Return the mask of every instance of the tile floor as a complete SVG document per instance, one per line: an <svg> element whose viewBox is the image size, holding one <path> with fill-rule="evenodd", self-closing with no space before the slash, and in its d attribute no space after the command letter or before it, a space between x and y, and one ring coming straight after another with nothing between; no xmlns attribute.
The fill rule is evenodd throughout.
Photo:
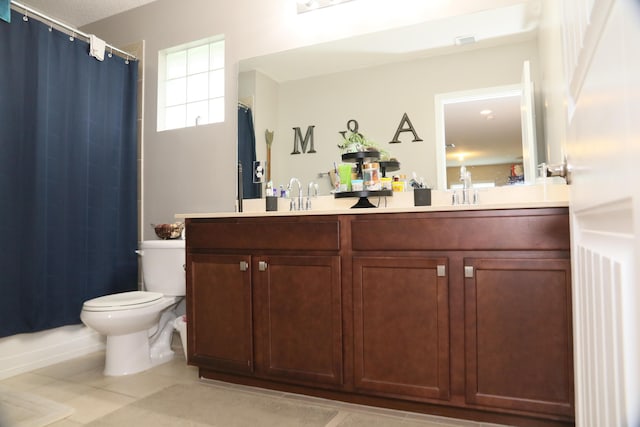
<svg viewBox="0 0 640 427"><path fill-rule="evenodd" d="M19 375L0 381L2 385L41 396L75 408L75 412L70 417L50 425L54 427L74 427L92 424L99 427L135 425L121 419L131 413L141 412L143 407L161 407L170 403L153 400L168 397L159 391L177 385L195 387L202 386L203 382L198 379L196 367L186 365L179 340L175 340L176 357L171 361L142 373L124 377L103 377L104 353L100 352ZM141 415L134 421L136 427L167 425L237 427L259 427L263 425L274 425L273 420L269 422L269 405L278 406L303 403L309 407L331 411L327 423L321 422L326 427L479 427L487 424L362 406L206 380L203 384L215 388L214 393L240 394L253 399L263 399L267 404L261 405L259 423L244 421L231 422L209 421L177 420L176 416L159 419L162 415ZM259 409L252 407L242 408L243 413ZM273 418L284 416L274 412ZM132 412L126 412L130 406Z"/></svg>

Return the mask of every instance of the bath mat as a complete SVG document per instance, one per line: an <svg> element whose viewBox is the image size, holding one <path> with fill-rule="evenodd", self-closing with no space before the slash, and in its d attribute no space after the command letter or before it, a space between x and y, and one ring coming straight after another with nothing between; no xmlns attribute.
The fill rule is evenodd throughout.
<svg viewBox="0 0 640 427"><path fill-rule="evenodd" d="M180 384L172 386L117 410L89 424L92 427L105 427L129 425L149 425L178 427L187 426L280 427L323 427L339 413L336 409L285 399L278 395L273 396L239 390L225 389L201 384Z"/></svg>
<svg viewBox="0 0 640 427"><path fill-rule="evenodd" d="M0 387L0 427L43 427L67 417L73 413L74 409L65 405L55 402L27 392L13 391L5 387Z"/></svg>

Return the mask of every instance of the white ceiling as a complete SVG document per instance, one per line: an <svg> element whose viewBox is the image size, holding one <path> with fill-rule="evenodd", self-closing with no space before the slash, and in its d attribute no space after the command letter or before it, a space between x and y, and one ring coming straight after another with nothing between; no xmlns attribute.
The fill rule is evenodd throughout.
<svg viewBox="0 0 640 427"><path fill-rule="evenodd" d="M19 0L19 3L43 13L72 27L79 28L90 23L130 10L151 2L156 0Z"/></svg>
<svg viewBox="0 0 640 427"><path fill-rule="evenodd" d="M295 80L344 71L359 69L391 63L398 63L426 57L480 48L534 38L538 27L538 0L514 0L513 4L505 7L488 9L475 13L463 15L450 14L448 17L419 24L366 34L336 41L323 43L243 60L240 64L240 71L257 70L278 82ZM473 36L474 42L468 45L457 45L456 38Z"/></svg>

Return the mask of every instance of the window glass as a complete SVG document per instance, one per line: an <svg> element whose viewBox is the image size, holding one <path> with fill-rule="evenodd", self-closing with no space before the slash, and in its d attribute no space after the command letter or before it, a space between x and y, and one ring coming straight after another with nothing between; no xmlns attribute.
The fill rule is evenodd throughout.
<svg viewBox="0 0 640 427"><path fill-rule="evenodd" d="M213 71L209 73L209 98L216 98L224 96L224 70L219 70Z"/></svg>
<svg viewBox="0 0 640 427"><path fill-rule="evenodd" d="M187 71L188 75L205 72L209 70L209 54L210 46L206 44L201 46L194 48L189 49L187 55L188 59L187 66Z"/></svg>
<svg viewBox="0 0 640 427"><path fill-rule="evenodd" d="M208 101L204 101L192 103L187 104L186 118L187 126L194 126L201 125L209 123L208 110Z"/></svg>
<svg viewBox="0 0 640 427"><path fill-rule="evenodd" d="M209 69L213 70L225 67L224 66L224 41L219 43L214 43L210 45L210 64Z"/></svg>
<svg viewBox="0 0 640 427"><path fill-rule="evenodd" d="M165 127L168 131L169 129L184 128L186 124L186 105L181 105L176 106L172 107L165 108L165 119L166 125Z"/></svg>
<svg viewBox="0 0 640 427"><path fill-rule="evenodd" d="M191 75L187 78L187 102L193 102L197 101L206 100L209 96L208 81L207 77L208 77L207 73L199 73L201 74Z"/></svg>
<svg viewBox="0 0 640 427"><path fill-rule="evenodd" d="M158 95L158 131L195 126L211 123L218 123L224 121L224 97L225 93L224 70L224 41L217 37L175 47L159 52Z"/></svg>
<svg viewBox="0 0 640 427"><path fill-rule="evenodd" d="M166 79L168 80L180 77L184 77L186 73L187 56L185 51L181 51L172 53L166 55Z"/></svg>
<svg viewBox="0 0 640 427"><path fill-rule="evenodd" d="M172 80L166 82L165 101L166 106L174 106L180 104L184 104L186 101L186 78L180 78Z"/></svg>

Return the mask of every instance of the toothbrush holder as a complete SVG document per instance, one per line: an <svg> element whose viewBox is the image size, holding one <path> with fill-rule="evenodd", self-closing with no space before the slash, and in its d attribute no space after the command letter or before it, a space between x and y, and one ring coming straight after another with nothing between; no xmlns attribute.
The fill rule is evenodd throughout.
<svg viewBox="0 0 640 427"><path fill-rule="evenodd" d="M416 188L413 190L414 198L414 206L431 206L431 189L427 188Z"/></svg>

